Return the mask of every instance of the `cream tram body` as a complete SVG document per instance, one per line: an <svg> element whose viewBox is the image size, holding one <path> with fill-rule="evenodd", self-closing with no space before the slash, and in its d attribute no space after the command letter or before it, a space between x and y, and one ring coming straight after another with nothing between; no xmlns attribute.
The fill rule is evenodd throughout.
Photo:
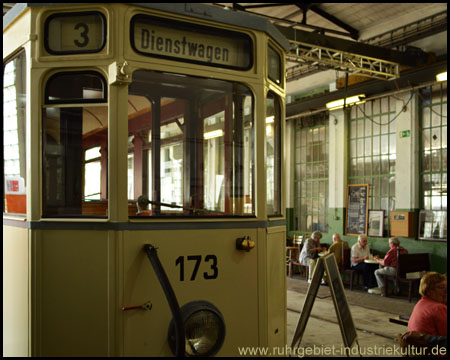
<svg viewBox="0 0 450 360"><path fill-rule="evenodd" d="M4 92L12 91L10 102L4 102L4 111L17 104L17 114L4 119L4 124L19 124L10 131L20 135L10 159L5 155L5 188L3 227L3 355L44 356L173 356L168 339L172 313L161 286L143 248L147 243L155 247L180 306L199 300L212 304L220 313L226 326L222 345L213 353L222 356L239 355L239 347L282 347L286 344L285 233L283 164L282 160L285 94L284 65L285 41L271 25L262 20L201 4L87 4L20 4L11 10L3 30ZM6 164L19 164L15 173ZM145 199L139 208L136 204L138 199Z"/></svg>

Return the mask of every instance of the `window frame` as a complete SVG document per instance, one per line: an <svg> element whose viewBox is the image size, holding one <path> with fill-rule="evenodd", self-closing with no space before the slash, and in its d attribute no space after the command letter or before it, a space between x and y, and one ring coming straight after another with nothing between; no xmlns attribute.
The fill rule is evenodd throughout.
<svg viewBox="0 0 450 360"><path fill-rule="evenodd" d="M295 127L294 182L294 211L296 219L295 230L307 233L318 230L324 233L328 232L329 224L328 217L329 205L328 201L329 187L329 117L327 112L324 113L298 118ZM309 199L310 205L303 208L302 203L302 199ZM317 135L319 144L314 144L314 131L317 130ZM307 224L307 220L310 215L312 229L308 229ZM320 144L321 140L320 131L323 127L324 130L323 139L323 144ZM314 217L317 216L318 229L314 229ZM317 166L319 177L314 177L314 167ZM320 146L324 151L323 155L326 159L320 159ZM320 208L321 196L323 199L323 212L320 212ZM309 164L311 171L310 176L307 176L307 168ZM318 157L317 162L314 158L315 150L317 150ZM310 140L306 131L312 131ZM317 203L317 214L314 210L314 203ZM308 162L308 153L312 155ZM322 171L320 165L324 165ZM320 192L322 187L324 192ZM322 197L320 193L325 193ZM322 217L323 222L319 221ZM304 139L305 143L301 143ZM304 169L302 172L302 165Z"/></svg>
<svg viewBox="0 0 450 360"><path fill-rule="evenodd" d="M352 106L350 110L348 133L348 157L349 165L347 171L348 184L369 184L370 186L368 210L385 210L384 215L384 230L390 233L390 213L395 210L395 192L396 171L391 171L392 165L396 168L397 160L396 127L396 99L392 96L387 95L364 103ZM358 172L358 162L362 158L362 175ZM352 171L352 161L356 159L356 167ZM384 199L387 199L386 208L382 206ZM375 165L374 157L379 159L378 165ZM367 144L370 144L370 151L367 155ZM387 111L384 111L383 107L387 101ZM387 145L383 145L383 139L387 139ZM387 146L387 152L383 152L383 146ZM352 148L353 146L356 156L352 155ZM387 160L387 164L383 165L383 160ZM385 125L388 129L383 133ZM395 162L391 159L395 154ZM383 170L383 166L387 167L387 171ZM366 167L370 170L368 174L366 172ZM370 124L370 129L367 129L367 124ZM375 153L374 150L376 144L378 144ZM360 124L362 124L362 128L360 131ZM375 102L377 109L374 109ZM375 168L380 170L375 172Z"/></svg>
<svg viewBox="0 0 450 360"><path fill-rule="evenodd" d="M47 179L48 174L45 174L45 169L44 165L48 160L44 149L48 142L43 138L47 135L44 123L45 118L44 114L47 109L56 109L60 110L79 109L83 110L90 107L102 107L106 108L106 126L109 127L107 83L103 74L99 71L92 70L78 71L70 71L64 70L55 72L48 76L46 80L43 84L44 92L44 99L41 107L42 115L42 130L41 139L42 143L41 150L42 162L40 171L42 178L42 182L41 187L42 191L41 218L76 218L80 219L93 218L105 219L109 216L98 213L94 209L94 215L88 211L84 214L83 202L96 202L105 203L107 209L109 206L109 199L107 177L107 169L106 172L100 167L102 174L106 173L106 178L101 180L99 189L103 189L102 181L106 181L106 188L105 199L93 199L84 201L85 169L85 163L99 160L102 167L102 155L89 161L85 161L85 151L100 145L100 151L102 151L102 145L95 139L88 143L85 149L82 143L79 150L81 153L80 162L81 170L81 190L81 201L80 214L74 213L59 213L57 209L61 208L62 204L57 204L53 206L54 209L47 208L47 201L45 197L47 193L46 187L48 186ZM51 81L56 79L59 76L66 76L68 75L75 77L82 75L92 75L99 79L102 85L103 96L101 98L85 99L81 99L77 98L73 99L67 98L54 100L49 98L49 88ZM65 156L61 161L63 167L67 160ZM58 213L51 213L55 208ZM67 201L63 199L53 201ZM57 118L61 123L61 117ZM108 137L107 142L106 148L108 148ZM67 185L63 185L65 190Z"/></svg>

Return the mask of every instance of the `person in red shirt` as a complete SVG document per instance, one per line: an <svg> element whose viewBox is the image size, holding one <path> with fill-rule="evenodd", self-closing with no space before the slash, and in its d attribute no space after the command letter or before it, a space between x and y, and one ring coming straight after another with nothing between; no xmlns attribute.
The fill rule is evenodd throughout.
<svg viewBox="0 0 450 360"><path fill-rule="evenodd" d="M422 277L419 288L419 292L422 296L422 297L415 306L408 322L408 331L416 331L420 333L442 336L447 336L447 281L445 276L436 272L428 272Z"/></svg>
<svg viewBox="0 0 450 360"><path fill-rule="evenodd" d="M379 269L375 270L374 274L378 285L378 287L376 288L369 289L368 293L375 294L384 294L384 286L383 275L395 276L396 272L397 262L397 249L400 254L407 254L408 252L405 248L401 247L398 237L391 237L389 240L389 245L390 249L383 260L380 260L376 255L375 259L384 267Z"/></svg>

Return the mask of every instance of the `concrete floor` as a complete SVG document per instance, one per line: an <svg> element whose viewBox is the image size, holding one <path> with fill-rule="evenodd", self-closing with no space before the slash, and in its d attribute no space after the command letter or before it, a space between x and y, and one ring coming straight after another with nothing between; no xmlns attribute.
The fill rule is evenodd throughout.
<svg viewBox="0 0 450 360"><path fill-rule="evenodd" d="M406 295L384 297L367 293L360 288L350 290L345 287L345 293L357 334L357 343L350 349L350 356L401 357L398 344L394 339L398 333L403 333L407 331L406 326L389 322L389 318L398 319L398 315L410 315L418 298L414 298L410 304ZM298 349L294 350L287 349L288 355L304 357L335 357L346 356L340 329L330 291L329 286L321 286L313 305L311 313ZM288 347L291 343L299 320L308 288L308 284L304 278L294 276L294 278L287 278L287 339Z"/></svg>

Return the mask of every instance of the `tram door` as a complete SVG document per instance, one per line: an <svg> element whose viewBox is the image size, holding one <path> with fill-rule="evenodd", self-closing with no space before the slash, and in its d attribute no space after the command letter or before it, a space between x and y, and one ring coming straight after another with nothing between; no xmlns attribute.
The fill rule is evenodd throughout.
<svg viewBox="0 0 450 360"><path fill-rule="evenodd" d="M241 228L239 224L224 221L224 217L235 215L252 215L253 181L250 175L253 164L253 95L249 88L239 83L144 70L136 70L129 88L128 143L128 184L129 214L131 221L168 216L172 222L160 230L128 231L124 233L124 304L152 302L152 310L142 314L131 311L124 314L125 355L130 356L151 353L157 345L166 343L168 325L171 320L171 313L155 274L142 250L144 244L149 243L156 247L181 306L192 301L205 300L217 307L222 314L226 328L226 336L222 351L228 354L237 354L237 345L257 346L259 335L255 326L258 322L258 276L257 251L240 251L236 249L236 239L247 237L258 244L258 230ZM133 206L141 197L148 198L150 205L135 210ZM203 219L192 226L179 220L199 216ZM170 354L166 344L166 353Z"/></svg>

